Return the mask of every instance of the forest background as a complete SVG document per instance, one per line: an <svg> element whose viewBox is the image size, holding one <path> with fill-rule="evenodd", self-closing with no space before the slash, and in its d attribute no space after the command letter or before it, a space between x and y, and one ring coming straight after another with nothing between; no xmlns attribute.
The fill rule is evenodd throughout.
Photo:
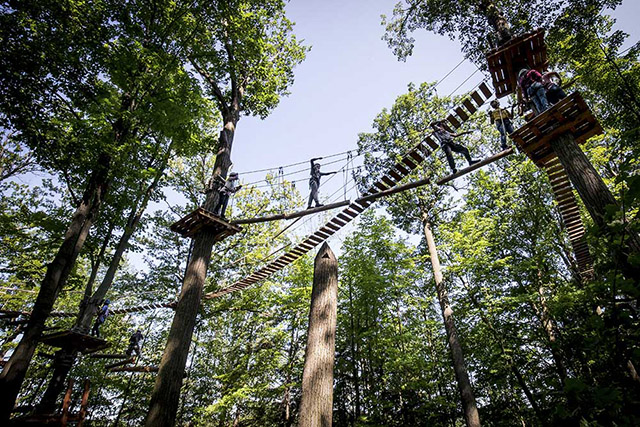
<svg viewBox="0 0 640 427"><path fill-rule="evenodd" d="M338 425L459 425L462 415L426 249L421 237L422 207L431 215L463 348L483 421L488 425L549 425L563 420L630 425L637 423L638 385L626 365L638 365L638 284L624 280L601 248L610 245L585 216L598 279L588 284L577 278L547 178L521 155L514 155L452 186L417 190L392 198L328 241L339 255L340 281L334 421ZM380 26L380 13L394 19L389 3L291 2L285 10L302 45L312 47L278 95L292 94L263 104L239 121L232 161L246 186L232 201L233 217L299 209L307 202L307 159L353 150L353 164L345 153L326 160L325 170L341 170L322 190L323 197L351 198L392 158L415 143L415 133L442 115L485 76L471 60L464 60L459 41L419 29L413 55L399 62L382 37L394 44L393 28ZM208 141L216 137L221 122L211 105L195 97L177 113L187 118L183 123L152 127L133 157L123 149L120 174L55 305L55 310L76 312L87 282L103 278L131 213L142 207L145 193L150 198L108 294L116 308L174 300L182 281L190 243L171 233L167 226L200 203L216 155ZM205 303L199 316L180 403L179 423L202 425L294 425L297 414L312 271L311 258L305 258L261 284L243 292ZM552 27L548 38L553 64L583 92L606 129L605 135L586 144L585 151L624 206L624 215L636 220L638 199L638 110L629 99L640 95L637 36L634 18L640 10L637 2L626 0L612 10L604 8L592 30L595 38L575 39L578 28ZM29 310L47 266L61 241L76 199L82 194L85 157L75 158L64 144L44 153L30 148L3 111L2 191L1 308ZM91 420L94 425L137 424L145 417L154 374L105 375L103 363L82 358L71 374L74 379L92 378ZM275 250L318 228L324 215L299 222L289 233L281 234L286 223L252 226L215 248L207 289L212 290L254 271ZM114 348L125 348L129 334L138 327L144 331L143 364L158 365L173 312L169 309L110 317L102 331ZM33 360L19 399L25 405L39 402L51 373L46 349L41 349ZM497 151L497 135L481 112L467 126L474 134L467 142L478 155ZM15 325L4 323L2 351L8 358L18 337ZM418 176L443 176L447 169L440 157L418 172ZM177 74L175 90L189 91L189 83ZM71 319L50 319L48 327L70 326ZM300 162L282 173L300 171L283 177L277 166ZM168 149L174 141L189 141L174 152ZM578 7L581 2L540 2ZM185 131L190 113L200 118ZM66 133L52 127L53 137L64 138ZM242 172L273 167L256 175ZM615 24L603 17L608 13L618 20ZM96 118L109 113L92 111Z"/></svg>

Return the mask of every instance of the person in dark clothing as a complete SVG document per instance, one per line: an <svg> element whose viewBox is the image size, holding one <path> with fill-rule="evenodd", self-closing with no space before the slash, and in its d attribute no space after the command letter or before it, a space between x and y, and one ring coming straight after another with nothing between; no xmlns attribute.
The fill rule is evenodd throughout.
<svg viewBox="0 0 640 427"><path fill-rule="evenodd" d="M467 160L470 166L480 161L472 159L468 149L462 145L454 142L454 138L472 133L470 131L453 134L446 129L443 121L437 121L432 126L434 130L434 136L439 140L441 147L445 153L448 162L453 174L457 173L455 162L452 153L453 152L461 153Z"/></svg>
<svg viewBox="0 0 640 427"><path fill-rule="evenodd" d="M507 142L507 135L511 134L514 130L511 120L512 120L513 108L509 110L500 107L500 103L497 99L490 102L492 109L489 113L490 122L495 124L497 129L500 133L501 149L505 151L508 147Z"/></svg>
<svg viewBox="0 0 640 427"><path fill-rule="evenodd" d="M93 336L100 337L99 329L109 315L110 314L109 309L110 300L106 299L101 307L98 311L96 320L92 329L91 334Z"/></svg>
<svg viewBox="0 0 640 427"><path fill-rule="evenodd" d="M542 81L542 75L537 71L533 69L525 69L520 70L518 77L518 84L521 88L524 95L527 101L531 100L535 106L536 114L540 114L547 110L549 106L546 94L546 90Z"/></svg>
<svg viewBox="0 0 640 427"><path fill-rule="evenodd" d="M241 189L243 185L237 185L239 177L237 172L231 172L229 176L224 185L219 191L219 197L218 202L213 212L215 216L216 215L222 218L225 218L225 214L227 207L230 195L235 193Z"/></svg>
<svg viewBox="0 0 640 427"><path fill-rule="evenodd" d="M323 205L319 202L318 193L318 188L319 190L321 176L332 175L338 172L332 172L324 173L320 171L320 164L314 163L318 160L320 160L323 158L321 157L310 159L310 165L311 165L309 185L311 191L309 197L307 209L311 208L314 200L317 208Z"/></svg>
<svg viewBox="0 0 640 427"><path fill-rule="evenodd" d="M129 339L129 345L125 355L130 356L134 353L139 357L141 353L140 344L143 338L142 332L138 329Z"/></svg>
<svg viewBox="0 0 640 427"><path fill-rule="evenodd" d="M554 105L558 102L566 97L565 93L561 86L561 82L560 77L557 72L549 72L544 75L542 79L542 83L546 90L546 96L549 104Z"/></svg>

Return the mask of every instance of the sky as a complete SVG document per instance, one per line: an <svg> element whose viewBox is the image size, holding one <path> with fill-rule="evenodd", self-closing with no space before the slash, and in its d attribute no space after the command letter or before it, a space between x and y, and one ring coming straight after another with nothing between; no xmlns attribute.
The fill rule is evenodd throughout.
<svg viewBox="0 0 640 427"><path fill-rule="evenodd" d="M413 35L416 40L413 55L404 62L398 61L382 39L384 28L381 24L381 14L391 15L396 1L368 0L291 0L287 7L287 15L295 24L294 31L298 38L311 47L304 62L295 69L295 81L290 90L291 94L281 100L280 105L264 120L252 117L242 117L237 127L233 151L234 170L241 173L241 179L246 183L260 179L265 175L255 174L242 176L242 172L305 161L311 158L357 149L358 133L371 131L372 120L385 108L390 108L397 96L406 92L409 83L433 82L439 80L463 60L459 42L424 30L417 30ZM486 77L469 61L465 61L437 87L440 94L448 95L472 74L477 73L455 93L461 94L474 87ZM640 39L640 33L637 29L637 18L640 14L640 0L625 0L612 14L618 20L614 29L621 29L630 34L625 47ZM343 183L343 177L336 177L321 187L321 199L339 189ZM304 234L313 232L323 218L312 218L297 231ZM303 171L286 179L308 179L308 171ZM302 181L297 187L303 195L308 194L307 182ZM353 227L349 227L335 237L340 241ZM327 170L342 167L342 162L322 169ZM285 171L305 169L302 165Z"/></svg>

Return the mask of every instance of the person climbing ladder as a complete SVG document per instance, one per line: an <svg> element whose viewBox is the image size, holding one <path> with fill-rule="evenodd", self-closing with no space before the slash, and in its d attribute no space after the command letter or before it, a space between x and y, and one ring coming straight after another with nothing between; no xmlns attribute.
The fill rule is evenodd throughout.
<svg viewBox="0 0 640 427"><path fill-rule="evenodd" d="M463 154L470 166L480 161L472 159L469 150L461 144L454 142L454 138L462 136L471 133L471 131L463 132L456 134L449 132L446 128L443 121L437 121L432 124L432 128L434 129L434 136L438 139L445 154L448 162L453 174L457 173L456 165L452 153L452 151Z"/></svg>
<svg viewBox="0 0 640 427"><path fill-rule="evenodd" d="M324 173L320 171L320 164L314 163L318 160L320 160L323 158L321 157L310 159L311 167L309 185L311 192L309 197L307 209L311 208L314 200L317 208L323 205L319 202L318 193L318 188L319 190L321 176L336 174L338 172L330 172Z"/></svg>

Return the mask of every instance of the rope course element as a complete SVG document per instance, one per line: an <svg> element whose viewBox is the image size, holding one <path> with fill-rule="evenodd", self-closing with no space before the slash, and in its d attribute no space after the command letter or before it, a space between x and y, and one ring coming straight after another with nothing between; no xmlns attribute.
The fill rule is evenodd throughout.
<svg viewBox="0 0 640 427"><path fill-rule="evenodd" d="M232 292L239 291L267 278L299 258L334 234L371 205L375 201L368 197L393 188L439 147L431 135L427 135L424 140L412 149L393 167L367 190L360 199L353 202L314 233L310 235L292 249L257 271L225 288L206 294L203 298L208 299L217 298ZM456 130L487 101L494 94L484 81L463 100L462 106L458 107L444 119Z"/></svg>
<svg viewBox="0 0 640 427"><path fill-rule="evenodd" d="M163 308L175 308L177 301L172 301L168 302L165 302L141 305L137 306L110 310L111 315L127 314ZM0 310L0 316L11 317L28 316L32 315L30 311L10 311ZM51 317L68 318L77 316L77 313L73 312L53 312L48 316Z"/></svg>

